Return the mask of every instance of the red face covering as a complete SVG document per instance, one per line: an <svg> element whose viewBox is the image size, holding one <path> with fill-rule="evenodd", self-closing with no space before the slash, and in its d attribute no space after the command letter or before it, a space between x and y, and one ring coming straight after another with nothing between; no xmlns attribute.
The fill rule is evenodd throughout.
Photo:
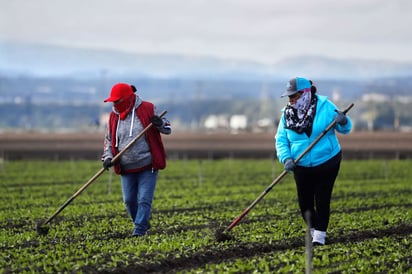
<svg viewBox="0 0 412 274"><path fill-rule="evenodd" d="M133 109L136 97L136 95L135 94L131 94L130 96L124 99L121 102L114 104L114 109L119 113L121 121L122 120L124 120L130 111Z"/></svg>

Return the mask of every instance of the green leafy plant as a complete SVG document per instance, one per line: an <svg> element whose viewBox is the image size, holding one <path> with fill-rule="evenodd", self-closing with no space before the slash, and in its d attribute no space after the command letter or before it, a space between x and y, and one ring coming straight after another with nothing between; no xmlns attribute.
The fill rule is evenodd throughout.
<svg viewBox="0 0 412 274"><path fill-rule="evenodd" d="M114 176L111 181L108 173L104 174L51 222L49 234L40 237L35 231L35 222L50 215L100 168L100 163L89 161L63 161L59 162L33 161L4 162L0 177L2 196L0 207L0 255L3 259L0 263L2 272L111 272L159 272L212 273L239 272L276 273L305 272L305 228L298 209L295 186L291 175L286 176L231 232L233 239L217 243L213 229L218 225L225 227L255 199L270 183L283 168L280 164L271 160L246 160L224 159L215 161L207 160L169 160L168 169L160 172L152 213L152 227L145 238L131 238L132 225L123 206L119 176ZM405 273L411 270L412 216L412 191L410 187L412 172L410 160L394 161L371 160L367 161L344 161L334 189L332 201L332 212L326 245L313 248L313 269L322 272L365 272L369 273L384 272Z"/></svg>

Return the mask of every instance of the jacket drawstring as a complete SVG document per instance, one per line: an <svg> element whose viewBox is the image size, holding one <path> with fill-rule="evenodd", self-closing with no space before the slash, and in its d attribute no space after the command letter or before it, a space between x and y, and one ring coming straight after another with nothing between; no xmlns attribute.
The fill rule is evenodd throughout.
<svg viewBox="0 0 412 274"><path fill-rule="evenodd" d="M116 127L116 138L115 147L118 147L118 143L119 139L118 135L119 129L120 120L120 116L118 116L118 121Z"/></svg>
<svg viewBox="0 0 412 274"><path fill-rule="evenodd" d="M135 110L133 110L132 113L132 117L129 133L129 137L132 137L133 129L134 120L135 116ZM119 127L121 120L120 121L120 116L118 116L118 121L116 127L116 147L118 147L119 137L118 138Z"/></svg>
<svg viewBox="0 0 412 274"><path fill-rule="evenodd" d="M130 137L132 137L132 132L134 121L135 113L135 109L133 109L132 114L132 118L130 127L129 136Z"/></svg>

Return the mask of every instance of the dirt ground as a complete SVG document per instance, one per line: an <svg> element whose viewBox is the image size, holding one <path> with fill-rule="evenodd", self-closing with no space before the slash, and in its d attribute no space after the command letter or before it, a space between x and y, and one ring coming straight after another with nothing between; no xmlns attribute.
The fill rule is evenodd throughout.
<svg viewBox="0 0 412 274"><path fill-rule="evenodd" d="M73 133L53 133L19 132L17 133L0 133L0 158L8 160L39 159L52 159L56 160L75 159L100 159L103 145L103 132ZM175 132L171 135L162 135L168 157L173 159L188 158L208 158L212 159L229 157L238 158L265 158L274 156L274 133L240 133L236 134L222 133L213 133ZM353 132L348 135L339 135L344 157L348 159L369 159L376 158L399 159L412 159L412 132Z"/></svg>

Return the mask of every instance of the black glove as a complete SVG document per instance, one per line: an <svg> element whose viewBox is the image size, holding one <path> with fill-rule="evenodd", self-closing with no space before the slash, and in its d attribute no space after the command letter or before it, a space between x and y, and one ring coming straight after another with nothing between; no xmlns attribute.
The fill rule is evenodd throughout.
<svg viewBox="0 0 412 274"><path fill-rule="evenodd" d="M346 125L347 123L347 119L346 115L342 112L337 110L334 111L338 113L337 114L335 118L336 123L340 125Z"/></svg>
<svg viewBox="0 0 412 274"><path fill-rule="evenodd" d="M290 172L294 170L296 166L296 165L293 159L291 158L289 158L285 160L284 167L286 171Z"/></svg>
<svg viewBox="0 0 412 274"><path fill-rule="evenodd" d="M163 121L162 118L158 117L160 116L155 115L154 116L150 118L151 123L155 126L157 127L161 127L163 125Z"/></svg>
<svg viewBox="0 0 412 274"><path fill-rule="evenodd" d="M112 158L108 158L104 160L103 164L103 168L106 170L110 169L108 168L114 165L112 163Z"/></svg>

